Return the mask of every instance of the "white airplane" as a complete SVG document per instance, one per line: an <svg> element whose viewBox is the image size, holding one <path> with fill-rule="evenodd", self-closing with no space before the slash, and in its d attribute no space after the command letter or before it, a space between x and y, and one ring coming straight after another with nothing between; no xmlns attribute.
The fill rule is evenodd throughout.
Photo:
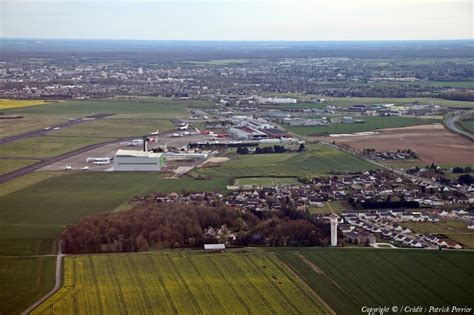
<svg viewBox="0 0 474 315"><path fill-rule="evenodd" d="M72 166L70 165L68 165L64 168L67 170L72 170Z"/></svg>
<svg viewBox="0 0 474 315"><path fill-rule="evenodd" d="M186 124L183 125L178 128L181 130L187 130L189 126L190 125L186 123Z"/></svg>
<svg viewBox="0 0 474 315"><path fill-rule="evenodd" d="M208 119L209 117L205 115L204 118L204 119Z"/></svg>
<svg viewBox="0 0 474 315"><path fill-rule="evenodd" d="M180 137L180 134L178 133L174 133L170 136L175 137Z"/></svg>
<svg viewBox="0 0 474 315"><path fill-rule="evenodd" d="M159 129L157 129L156 132L151 132L150 135L158 135L159 133Z"/></svg>
<svg viewBox="0 0 474 315"><path fill-rule="evenodd" d="M89 169L89 167L87 166L83 167L82 170L84 170L84 171Z"/></svg>

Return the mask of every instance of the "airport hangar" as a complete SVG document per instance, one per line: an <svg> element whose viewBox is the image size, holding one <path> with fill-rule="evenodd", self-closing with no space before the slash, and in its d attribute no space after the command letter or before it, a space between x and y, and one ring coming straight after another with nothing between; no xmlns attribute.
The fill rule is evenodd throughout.
<svg viewBox="0 0 474 315"><path fill-rule="evenodd" d="M164 165L165 159L163 153L157 153L141 151L119 149L115 155L114 162L114 171L160 171Z"/></svg>

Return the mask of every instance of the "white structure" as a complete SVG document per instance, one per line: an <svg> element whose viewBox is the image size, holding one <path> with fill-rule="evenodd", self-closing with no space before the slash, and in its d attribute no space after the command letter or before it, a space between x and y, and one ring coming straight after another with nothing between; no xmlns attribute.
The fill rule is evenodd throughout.
<svg viewBox="0 0 474 315"><path fill-rule="evenodd" d="M333 213L330 216L331 234L331 245L332 247L336 247L337 245L337 232L338 216Z"/></svg>
<svg viewBox="0 0 474 315"><path fill-rule="evenodd" d="M225 244L204 244L204 248L205 250L214 251L224 251L225 249Z"/></svg>
<svg viewBox="0 0 474 315"><path fill-rule="evenodd" d="M164 155L161 153L156 153L140 151L130 150L125 150L119 149L115 155L114 162L114 171L160 171L164 164Z"/></svg>

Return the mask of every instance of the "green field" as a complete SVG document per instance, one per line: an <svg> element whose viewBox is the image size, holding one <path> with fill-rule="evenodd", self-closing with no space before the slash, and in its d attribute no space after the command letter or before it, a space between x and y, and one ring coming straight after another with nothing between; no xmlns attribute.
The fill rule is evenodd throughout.
<svg viewBox="0 0 474 315"><path fill-rule="evenodd" d="M98 143L109 141L112 139L108 138L99 138L67 137L42 136L38 137L29 138L5 144L0 146L0 157L15 157L36 158L57 156L79 148Z"/></svg>
<svg viewBox="0 0 474 315"><path fill-rule="evenodd" d="M63 175L67 173L70 174L70 171L37 171L26 175L12 180L5 183L0 184L0 197L27 187L31 185L36 184L44 180L49 178Z"/></svg>
<svg viewBox="0 0 474 315"><path fill-rule="evenodd" d="M223 191L230 180L223 178L212 180L194 180L190 178L176 179L164 179L165 174L147 173L103 173L77 173L49 178L20 190L0 197L0 241L5 247L8 242L14 242L22 239L21 243L4 248L12 248L11 252L3 252L9 255L16 255L39 254L32 250L31 242L42 239L53 241L66 224L74 223L85 216L97 213L112 211L136 195L155 191L168 192L187 190L204 191ZM41 253L51 253L50 249Z"/></svg>
<svg viewBox="0 0 474 315"><path fill-rule="evenodd" d="M234 183L234 185L250 185L271 186L285 184L290 184L294 185L301 184L295 177L280 177L282 178L274 177L249 177L245 178L237 178Z"/></svg>
<svg viewBox="0 0 474 315"><path fill-rule="evenodd" d="M472 268L474 261L474 254L469 252L444 252L423 250L357 249L308 249L297 250L282 249L278 253L278 257L289 266L339 314L361 314L361 306L424 306L422 307L452 305L473 307L474 285L474 274Z"/></svg>
<svg viewBox="0 0 474 315"><path fill-rule="evenodd" d="M472 133L474 133L474 120L463 120L459 122L460 126L464 129Z"/></svg>
<svg viewBox="0 0 474 315"><path fill-rule="evenodd" d="M321 175L328 174L332 171L340 172L361 171L375 169L374 165L327 145L320 144L309 146L305 152L301 153L263 154L241 155L234 156L231 160L223 163L216 167L195 169L192 174L198 174L207 175L215 178L228 177L233 178L251 175L258 177L289 177L300 176Z"/></svg>
<svg viewBox="0 0 474 315"><path fill-rule="evenodd" d="M19 314L34 302L43 296L54 287L55 261L54 257L19 258L3 257L0 256L0 314Z"/></svg>
<svg viewBox="0 0 474 315"><path fill-rule="evenodd" d="M51 135L62 136L72 136L105 137L119 138L131 136L142 136L148 133L155 132L158 128L160 132L176 129L176 128L169 120L163 119L156 119L108 118L90 122L79 125L66 128L50 133Z"/></svg>
<svg viewBox="0 0 474 315"><path fill-rule="evenodd" d="M426 119L411 117L377 117L361 116L360 119L363 119L366 123L348 124L337 123L326 126L282 126L299 135L307 136L310 135L333 134L342 134L360 132L372 131L380 129L403 127L426 124L438 123L442 120L432 119Z"/></svg>
<svg viewBox="0 0 474 315"><path fill-rule="evenodd" d="M189 251L163 252L83 256L71 256L65 258L65 282L63 287L53 296L35 310L32 314L97 314L105 311L111 314L233 314L323 314L329 312L310 289L290 273L282 263L272 254L267 252L210 254Z"/></svg>
<svg viewBox="0 0 474 315"><path fill-rule="evenodd" d="M186 107L204 107L202 106L212 107L214 103L206 101L190 101L154 98L147 99L131 100L97 100L69 101L46 104L41 106L26 107L15 109L5 110L5 113L22 113L29 114L36 113L62 115L74 114L89 115L101 113L126 114L128 119L133 114L148 114L147 118L167 118L180 117L186 114Z"/></svg>
<svg viewBox="0 0 474 315"><path fill-rule="evenodd" d="M403 225L414 231L422 233L428 233L443 234L453 240L462 244L468 248L474 249L474 231L467 229L467 223L459 220L441 220L437 223L417 222L407 222L403 223Z"/></svg>
<svg viewBox="0 0 474 315"><path fill-rule="evenodd" d="M332 212L336 213L340 213L344 210L344 206L339 202L335 201L330 201L328 202L324 202L324 206L322 207L311 206L308 208L308 212L312 214L328 214Z"/></svg>
<svg viewBox="0 0 474 315"><path fill-rule="evenodd" d="M25 117L18 119L10 119L0 120L0 138L2 138L30 131L48 127L54 125L66 122L67 121L66 117L62 117L44 114L29 114L23 116Z"/></svg>
<svg viewBox="0 0 474 315"><path fill-rule="evenodd" d="M27 160L19 159L21 160L7 159L0 159L0 176L1 174L5 174L7 173L15 170L35 163L39 161L35 160Z"/></svg>

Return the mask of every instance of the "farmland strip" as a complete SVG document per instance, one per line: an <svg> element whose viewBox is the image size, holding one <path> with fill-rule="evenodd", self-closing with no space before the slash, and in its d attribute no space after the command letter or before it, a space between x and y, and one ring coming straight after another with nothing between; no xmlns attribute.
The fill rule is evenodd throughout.
<svg viewBox="0 0 474 315"><path fill-rule="evenodd" d="M100 300L100 295L98 289L98 285L96 276L93 263L92 258L90 255L88 258L88 263L90 267L94 288L96 294L97 302L98 300L99 312L100 314L104 314L104 312L101 299Z"/></svg>
<svg viewBox="0 0 474 315"><path fill-rule="evenodd" d="M122 310L126 313L124 314L128 314L127 306L126 305L122 290L119 282L118 281L118 277L116 272L115 267L112 262L110 256L107 256L107 262L106 260L107 267L111 273L114 285L117 291L122 305Z"/></svg>
<svg viewBox="0 0 474 315"><path fill-rule="evenodd" d="M146 258L151 264L153 269L154 269L156 277L157 277L161 285L166 296L168 302L169 302L174 314L178 314L178 313L177 309L165 284L160 274L160 272L156 267L151 256L149 255L144 255Z"/></svg>

